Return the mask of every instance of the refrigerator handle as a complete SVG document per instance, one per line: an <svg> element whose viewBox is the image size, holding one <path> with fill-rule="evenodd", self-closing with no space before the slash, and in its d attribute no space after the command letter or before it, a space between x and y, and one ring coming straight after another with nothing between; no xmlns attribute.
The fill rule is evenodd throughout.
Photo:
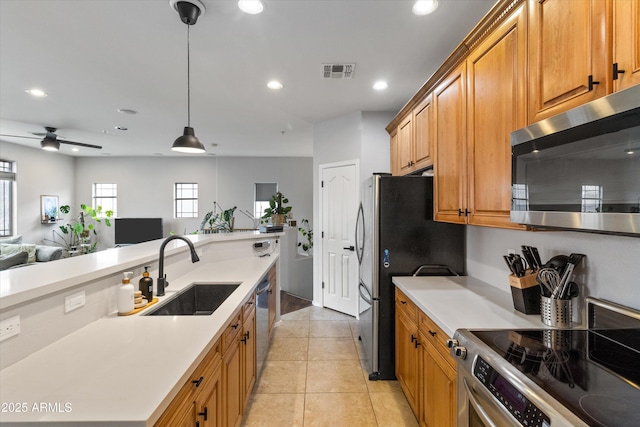
<svg viewBox="0 0 640 427"><path fill-rule="evenodd" d="M362 281L360 281L359 288L359 293L362 298L366 302L370 305L374 305L370 294L368 290ZM365 295L364 291L365 292L367 293Z"/></svg>
<svg viewBox="0 0 640 427"><path fill-rule="evenodd" d="M355 231L355 249L357 257L359 264L361 264L363 258L363 254L364 250L360 246L358 238L358 234L360 222L362 221L362 243L364 243L365 238L364 215L363 207L362 203L360 203L357 216Z"/></svg>

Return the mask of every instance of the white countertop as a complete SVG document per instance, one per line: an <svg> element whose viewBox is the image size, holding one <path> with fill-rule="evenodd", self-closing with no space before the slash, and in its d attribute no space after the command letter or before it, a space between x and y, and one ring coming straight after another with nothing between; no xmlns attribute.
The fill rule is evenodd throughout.
<svg viewBox="0 0 640 427"><path fill-rule="evenodd" d="M117 248L110 249L80 256L27 266L20 268L0 271L0 310L11 306L51 294L82 283L125 271L129 268L153 261L158 259L159 240ZM252 239L266 235L257 232L224 233L203 235L199 234L183 236L190 239L196 248L214 242L219 242ZM177 251L183 250L186 245L183 241L175 240L168 243L165 249L165 257ZM279 234L273 234L269 236L279 236Z"/></svg>
<svg viewBox="0 0 640 427"><path fill-rule="evenodd" d="M110 426L151 426L159 417L193 371L216 342L233 313L250 294L278 257L254 257L206 264L179 278L175 278L157 306L183 288L194 282L227 283L242 283L237 289L211 316L119 316L115 313L90 324L18 362L0 371L0 401L3 405L0 420L3 426L26 422L56 422L87 426L103 423ZM27 413L19 413L8 407L9 404L26 403ZM45 412L33 411L42 403L48 406Z"/></svg>
<svg viewBox="0 0 640 427"><path fill-rule="evenodd" d="M457 329L486 329L547 328L540 320L540 315L526 315L514 309L511 294L472 277L466 276L444 276L397 277L393 277L393 283L403 292L451 338Z"/></svg>

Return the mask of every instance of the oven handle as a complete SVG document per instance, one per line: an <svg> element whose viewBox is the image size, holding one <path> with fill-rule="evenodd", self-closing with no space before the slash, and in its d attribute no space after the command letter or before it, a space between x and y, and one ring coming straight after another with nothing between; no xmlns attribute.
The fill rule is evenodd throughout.
<svg viewBox="0 0 640 427"><path fill-rule="evenodd" d="M473 391L467 382L466 378L463 378L463 382L465 390L469 400L469 402L475 409L477 414L487 426L492 427L497 427L497 425L490 419L488 414L476 398Z"/></svg>

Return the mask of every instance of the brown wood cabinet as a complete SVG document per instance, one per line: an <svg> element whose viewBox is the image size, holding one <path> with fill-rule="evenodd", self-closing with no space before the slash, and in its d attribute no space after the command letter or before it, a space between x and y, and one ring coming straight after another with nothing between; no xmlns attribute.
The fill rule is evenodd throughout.
<svg viewBox="0 0 640 427"><path fill-rule="evenodd" d="M395 339L396 376L411 408L416 418L419 413L419 360L418 343L417 308L400 290L396 289Z"/></svg>
<svg viewBox="0 0 640 427"><path fill-rule="evenodd" d="M526 6L522 4L481 43L472 50L467 59L467 165L466 170L468 190L468 197L460 208L467 214L468 224L524 229L524 226L510 223L511 194L511 151L510 136L511 132L527 125L526 80Z"/></svg>
<svg viewBox="0 0 640 427"><path fill-rule="evenodd" d="M396 342L396 375L409 404L422 427L452 427L456 425L456 362L450 355L446 343L448 336L400 290L396 288L396 311L395 320Z"/></svg>
<svg viewBox="0 0 640 427"><path fill-rule="evenodd" d="M220 342L217 342L186 382L160 418L155 424L156 427L166 427L185 426L193 427L197 422L201 426L221 426L221 407L222 403L220 390L221 366Z"/></svg>
<svg viewBox="0 0 640 427"><path fill-rule="evenodd" d="M529 122L532 123L570 109L610 93L612 88L611 71L611 35L607 14L609 2L601 0L529 0L529 85L530 101Z"/></svg>
<svg viewBox="0 0 640 427"><path fill-rule="evenodd" d="M242 350L244 371L243 376L244 406L245 406L251 394L256 381L257 366L256 361L256 315L255 304L252 310L245 314L244 323L244 327L242 339L243 345Z"/></svg>
<svg viewBox="0 0 640 427"><path fill-rule="evenodd" d="M432 165L432 144L434 128L433 123L433 106L431 94L428 94L415 109L411 112L401 121L396 129L391 134L390 144L391 154L391 171L393 175L405 175L425 168Z"/></svg>
<svg viewBox="0 0 640 427"><path fill-rule="evenodd" d="M420 405L419 422L421 427L456 427L456 370L445 360L441 354L429 341L426 335L420 329L419 340L423 344L419 346L420 360L420 369L422 373L420 377Z"/></svg>
<svg viewBox="0 0 640 427"><path fill-rule="evenodd" d="M614 33L613 48L613 57L614 67L613 71L614 87L616 91L636 85L640 83L640 0L615 0L613 3L613 29Z"/></svg>
<svg viewBox="0 0 640 427"><path fill-rule="evenodd" d="M446 77L435 89L433 93L435 120L434 162L434 220L458 223L467 223L465 214L467 194L467 171L466 153L467 149L466 126L466 64L464 61Z"/></svg>

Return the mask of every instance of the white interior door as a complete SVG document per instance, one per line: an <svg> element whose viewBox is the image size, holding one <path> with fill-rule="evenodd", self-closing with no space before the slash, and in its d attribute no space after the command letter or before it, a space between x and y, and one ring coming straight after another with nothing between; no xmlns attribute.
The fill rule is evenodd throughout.
<svg viewBox="0 0 640 427"><path fill-rule="evenodd" d="M322 258L323 306L354 316L358 316L358 262L355 250L355 226L357 217L358 201L358 184L356 163L337 166L329 166L321 169L321 178L322 182L321 193L322 235Z"/></svg>

